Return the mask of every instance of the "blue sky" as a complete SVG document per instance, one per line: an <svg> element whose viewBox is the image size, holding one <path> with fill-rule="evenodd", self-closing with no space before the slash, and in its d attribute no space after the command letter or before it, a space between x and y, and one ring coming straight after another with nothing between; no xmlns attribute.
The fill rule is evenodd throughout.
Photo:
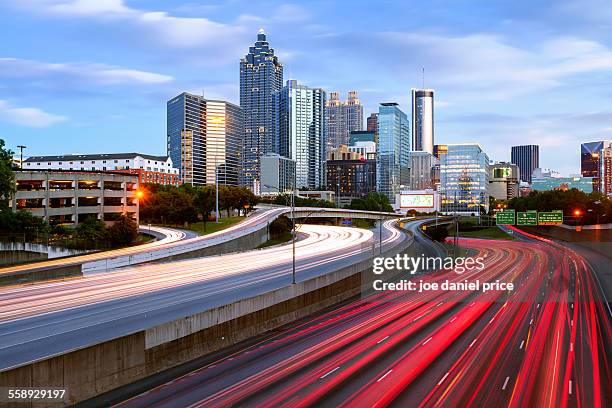
<svg viewBox="0 0 612 408"><path fill-rule="evenodd" d="M377 111L378 102L397 101L406 112L410 111L410 87L421 86L421 67L426 67L425 86L436 89L435 124L436 143L479 141L492 160L509 160L511 144L540 143L541 165L569 174L579 172L579 143L612 137L612 7L608 0L475 1L323 1L293 2L229 0L225 1L63 0L0 0L2 46L0 50L0 135L10 147L25 143L27 155L132 151L154 154L165 154L165 101L184 90L238 103L238 63L262 26L285 67L285 79L295 78L301 83L343 93L353 89L359 91L367 113Z"/></svg>

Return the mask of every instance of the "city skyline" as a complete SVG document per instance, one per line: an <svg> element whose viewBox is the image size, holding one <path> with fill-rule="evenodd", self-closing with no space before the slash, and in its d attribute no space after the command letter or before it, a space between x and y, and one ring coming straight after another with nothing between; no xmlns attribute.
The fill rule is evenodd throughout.
<svg viewBox="0 0 612 408"><path fill-rule="evenodd" d="M178 4L167 6L160 2L141 2L43 1L28 0L15 5L1 3L0 8L11 17L1 29L11 40L0 59L0 132L11 148L24 143L26 156L104 151L144 151L161 155L165 150L165 102L183 90L238 104L237 64L262 26L285 68L285 79L298 79L300 83L346 94L350 90L357 90L364 104L364 116L376 111L379 102L397 102L405 113L410 111L410 88L422 86L421 67L425 67L425 86L436 90L436 143L479 142L492 160L510 161L510 146L534 143L541 146L541 164L567 175L580 172L580 143L611 138L612 112L604 110L612 97L601 85L609 81L612 58L608 29L610 19L603 13L593 13L602 3L590 1L591 7L579 7L572 0L532 6L535 18L522 16L522 2L486 7L482 1L448 7L436 1L426 7L418 4L392 4L374 10L365 2L361 11L351 11L350 24L331 20L327 15L336 15L341 4L332 5L316 2L306 5L269 2L254 10L248 3L239 1L209 5ZM424 17L407 29L396 17L410 7ZM385 26L365 23L373 11L385 21ZM578 86L582 95L578 105L573 97ZM46 45L61 42L61 51ZM316 49L318 58L304 58Z"/></svg>

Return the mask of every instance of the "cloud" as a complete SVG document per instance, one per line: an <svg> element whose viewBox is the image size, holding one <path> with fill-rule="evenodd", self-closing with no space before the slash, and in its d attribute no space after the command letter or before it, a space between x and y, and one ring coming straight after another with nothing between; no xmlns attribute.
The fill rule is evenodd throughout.
<svg viewBox="0 0 612 408"><path fill-rule="evenodd" d="M0 76L7 78L43 78L48 79L61 77L66 81L81 81L89 84L106 85L160 84L172 81L173 77L166 75L96 63L52 63L16 58L0 58Z"/></svg>
<svg viewBox="0 0 612 408"><path fill-rule="evenodd" d="M233 26L212 21L203 17L177 17L162 11L147 11L130 7L121 0L24 0L16 6L30 11L34 10L39 13L67 17L89 18L111 23L122 23L121 28L135 29L146 35L135 38L145 41L150 41L156 45L177 48L190 48L202 46L208 46L214 48L232 44L239 37L243 36L244 28L237 26Z"/></svg>
<svg viewBox="0 0 612 408"><path fill-rule="evenodd" d="M377 35L382 45L378 51L387 55L386 60L399 70L406 60L417 60L427 68L427 75L438 86L447 89L461 89L463 96L482 98L504 99L564 86L573 76L593 72L605 72L612 69L612 51L598 42L571 37L559 37L521 47L510 44L503 36L484 33L459 36L448 36L410 32L388 32ZM388 55L395 55L399 57L390 60Z"/></svg>
<svg viewBox="0 0 612 408"><path fill-rule="evenodd" d="M476 139L482 144L490 159L497 161L510 161L510 145L535 144L540 145L540 167L552 168L566 175L579 172L580 164L580 144L587 141L610 139L610 125L612 121L612 111L598 111L585 113L541 114L517 116L496 114L487 112L458 115L451 115L446 112L444 117L436 123L436 134L453 135L445 138L441 143L453 143Z"/></svg>
<svg viewBox="0 0 612 408"><path fill-rule="evenodd" d="M35 128L44 128L59 123L67 121L69 119L64 116L48 113L37 108L27 107L15 107L5 100L0 100L0 121Z"/></svg>

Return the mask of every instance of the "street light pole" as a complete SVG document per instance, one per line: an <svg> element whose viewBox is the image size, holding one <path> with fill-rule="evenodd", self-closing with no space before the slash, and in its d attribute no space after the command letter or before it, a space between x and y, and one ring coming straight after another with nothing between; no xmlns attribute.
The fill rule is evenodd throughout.
<svg viewBox="0 0 612 408"><path fill-rule="evenodd" d="M215 189L216 201L215 205L216 205L215 213L216 223L219 223L219 194L218 173L218 165L215 164Z"/></svg>
<svg viewBox="0 0 612 408"><path fill-rule="evenodd" d="M294 172L294 176L293 191L291 202L292 227L292 284L296 284L296 248L295 246L296 236L295 211L295 196L297 192L296 186L297 182L296 178L297 178L296 172Z"/></svg>
<svg viewBox="0 0 612 408"><path fill-rule="evenodd" d="M19 145L17 146L20 150L20 169L23 170L23 150L27 147L23 145Z"/></svg>

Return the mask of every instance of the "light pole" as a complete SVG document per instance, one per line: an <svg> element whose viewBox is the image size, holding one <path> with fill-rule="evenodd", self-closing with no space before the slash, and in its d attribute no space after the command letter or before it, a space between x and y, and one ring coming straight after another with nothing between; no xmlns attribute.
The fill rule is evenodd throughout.
<svg viewBox="0 0 612 408"><path fill-rule="evenodd" d="M216 206L215 213L216 223L219 223L219 194L218 173L218 166L219 165L215 164L215 196L216 194L215 205Z"/></svg>
<svg viewBox="0 0 612 408"><path fill-rule="evenodd" d="M292 284L296 284L296 250L295 246L296 236L296 228L294 212L295 210L295 199L294 201L296 190L295 192L295 186L292 190L290 204L291 209L292 229ZM283 193L279 187L264 184L263 186L270 189L276 189L279 193ZM294 187L296 181L294 178Z"/></svg>
<svg viewBox="0 0 612 408"><path fill-rule="evenodd" d="M17 146L20 150L20 169L23 170L23 150L27 147L23 145L19 145Z"/></svg>

